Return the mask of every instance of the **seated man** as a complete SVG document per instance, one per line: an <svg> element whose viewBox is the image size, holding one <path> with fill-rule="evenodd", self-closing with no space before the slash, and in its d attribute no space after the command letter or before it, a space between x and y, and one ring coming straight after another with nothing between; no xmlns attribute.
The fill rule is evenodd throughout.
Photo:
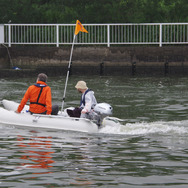
<svg viewBox="0 0 188 188"><path fill-rule="evenodd" d="M75 117L88 118L88 115L97 103L96 99L94 95L94 93L90 88L89 90L86 84L86 82L82 81L78 81L75 87L78 91L80 93L82 93L80 104L79 108L74 108L76 109L72 110L67 109L67 113L68 113L70 117Z"/></svg>
<svg viewBox="0 0 188 188"><path fill-rule="evenodd" d="M51 99L51 89L46 83L47 79L47 75L43 73L40 73L37 78L37 81L35 85L31 85L27 90L21 102L16 111L18 113L20 113L29 99L30 103L29 108L29 112L32 114L34 113L38 114L57 115L58 111L58 106L56 105L55 104L52 108Z"/></svg>

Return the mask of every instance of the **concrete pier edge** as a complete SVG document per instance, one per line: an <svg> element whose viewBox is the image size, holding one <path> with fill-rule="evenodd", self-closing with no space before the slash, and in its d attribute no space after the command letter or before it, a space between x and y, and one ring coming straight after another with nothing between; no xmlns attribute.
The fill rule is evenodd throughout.
<svg viewBox="0 0 188 188"><path fill-rule="evenodd" d="M172 75L176 74L181 75L188 75L188 46L181 46L165 46L161 47L155 46L115 46L111 47L99 46L75 46L73 53L71 70L70 75L113 75L160 75ZM71 47L69 46L62 46L58 48L53 46L12 46L9 50L11 57L11 63L7 53L7 49L0 46L0 78L9 77L28 77L33 76L41 72L47 73L50 76L64 76L67 72L68 65ZM17 66L20 70L12 69Z"/></svg>

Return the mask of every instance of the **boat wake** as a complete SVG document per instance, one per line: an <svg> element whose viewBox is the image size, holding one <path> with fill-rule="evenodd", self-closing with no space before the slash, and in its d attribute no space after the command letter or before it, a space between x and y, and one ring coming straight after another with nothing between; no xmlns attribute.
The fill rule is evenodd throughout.
<svg viewBox="0 0 188 188"><path fill-rule="evenodd" d="M162 122L164 121L152 122L148 123L146 122L128 123L124 124L121 122L108 123L106 122L105 126L100 129L99 131L100 133L113 134L135 135L141 135L158 133L163 134L187 134L188 132L188 120L184 120L186 121L176 121Z"/></svg>

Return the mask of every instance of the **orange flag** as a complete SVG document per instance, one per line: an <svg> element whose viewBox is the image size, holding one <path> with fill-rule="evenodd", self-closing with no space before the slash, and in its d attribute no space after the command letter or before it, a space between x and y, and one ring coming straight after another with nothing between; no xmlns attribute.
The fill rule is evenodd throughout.
<svg viewBox="0 0 188 188"><path fill-rule="evenodd" d="M77 35L81 30L81 32L85 32L88 33L88 32L83 26L80 22L81 21L77 20L76 25L75 31L75 35Z"/></svg>

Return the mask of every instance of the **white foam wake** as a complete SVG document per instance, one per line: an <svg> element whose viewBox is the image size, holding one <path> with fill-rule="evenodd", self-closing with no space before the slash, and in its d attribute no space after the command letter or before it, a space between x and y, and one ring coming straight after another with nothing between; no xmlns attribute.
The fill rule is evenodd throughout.
<svg viewBox="0 0 188 188"><path fill-rule="evenodd" d="M157 133L165 133L180 134L184 134L188 133L188 121L175 121L167 122L157 121L159 122L154 122L146 123L148 122L131 123L127 123L124 125L123 125L120 123L114 122L112 123L106 122L105 126L100 129L100 133L117 134L136 135L141 135Z"/></svg>

